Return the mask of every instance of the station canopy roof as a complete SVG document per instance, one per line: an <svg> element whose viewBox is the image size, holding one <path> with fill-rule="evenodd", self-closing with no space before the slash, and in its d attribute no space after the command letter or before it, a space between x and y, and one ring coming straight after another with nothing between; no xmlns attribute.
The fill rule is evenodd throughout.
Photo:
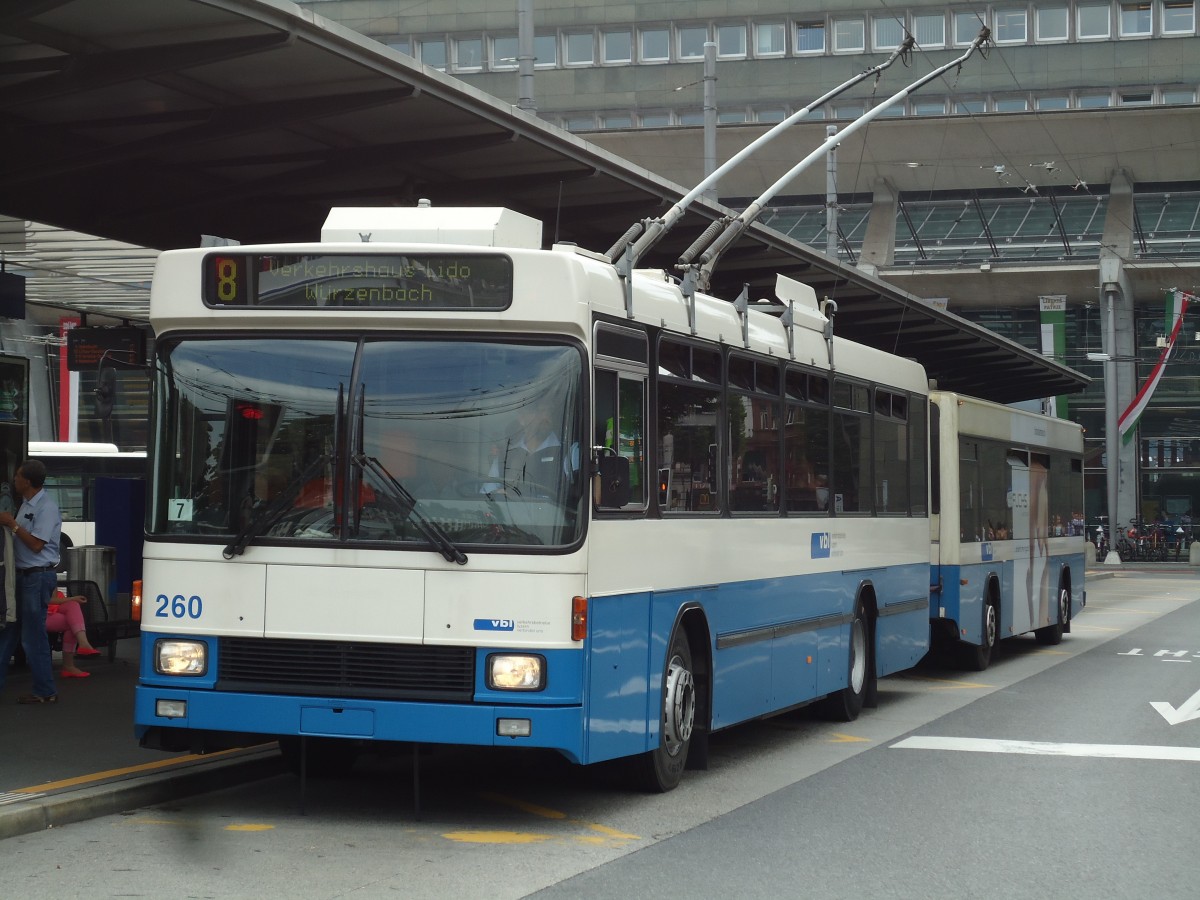
<svg viewBox="0 0 1200 900"><path fill-rule="evenodd" d="M66 229L61 235L39 233L45 256L29 251L29 301L132 320L145 319L148 294L129 271L137 247L164 249L199 245L204 234L246 243L315 240L331 206L413 205L422 197L439 206L504 206L543 220L546 241L568 241L604 253L635 221L663 214L686 190L394 50L282 0L6 0L0 12L0 110L3 114L3 163L0 167L0 215ZM713 293L732 300L749 283L752 299L771 296L776 272L808 284L837 303L836 333L920 362L941 387L1005 402L1076 392L1088 382L1083 375L756 223L725 254L714 274ZM680 253L725 209L699 200L639 265L672 268ZM99 235L113 242L91 258L84 235ZM81 268L83 282L38 273L75 272ZM23 259L18 247L5 256L18 271Z"/></svg>

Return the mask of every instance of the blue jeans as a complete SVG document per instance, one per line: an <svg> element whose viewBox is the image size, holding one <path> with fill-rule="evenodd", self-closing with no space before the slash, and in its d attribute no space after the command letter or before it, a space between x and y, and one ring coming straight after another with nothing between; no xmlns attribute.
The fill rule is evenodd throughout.
<svg viewBox="0 0 1200 900"><path fill-rule="evenodd" d="M0 633L0 689L4 684L8 666L19 640L24 648L27 661L33 676L32 692L39 696L50 696L56 693L49 641L45 630L48 603L57 586L57 575L53 570L33 572L26 575L17 575L16 582L19 621L7 625Z"/></svg>

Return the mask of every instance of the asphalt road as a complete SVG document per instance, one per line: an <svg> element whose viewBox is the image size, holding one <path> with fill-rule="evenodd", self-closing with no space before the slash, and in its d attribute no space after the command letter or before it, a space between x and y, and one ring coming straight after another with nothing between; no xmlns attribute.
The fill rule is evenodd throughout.
<svg viewBox="0 0 1200 900"><path fill-rule="evenodd" d="M0 865L8 885L26 898L78 896L298 897L612 897L902 897L1194 897L1188 851L1200 820L1195 766L1200 759L1200 718L1188 719L1200 685L1200 583L1192 569L1169 573L1125 573L1088 585L1089 606L1061 646L1047 649L1024 639L1003 644L988 672L969 675L932 665L882 681L880 706L851 724L833 725L797 713L729 730L714 737L710 769L689 774L679 789L662 797L627 793L605 771L577 770L553 757L439 750L422 753L419 797L414 791L411 748L367 759L344 778L300 787L290 775L0 841Z"/></svg>

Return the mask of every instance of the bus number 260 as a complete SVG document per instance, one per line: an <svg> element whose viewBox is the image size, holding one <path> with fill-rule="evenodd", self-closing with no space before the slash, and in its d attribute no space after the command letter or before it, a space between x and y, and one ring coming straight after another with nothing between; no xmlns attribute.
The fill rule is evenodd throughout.
<svg viewBox="0 0 1200 900"><path fill-rule="evenodd" d="M181 618L200 619L202 612L203 602L199 596L193 596L186 598L182 595L176 595L171 598L164 594L159 594L156 599L155 617L183 619Z"/></svg>

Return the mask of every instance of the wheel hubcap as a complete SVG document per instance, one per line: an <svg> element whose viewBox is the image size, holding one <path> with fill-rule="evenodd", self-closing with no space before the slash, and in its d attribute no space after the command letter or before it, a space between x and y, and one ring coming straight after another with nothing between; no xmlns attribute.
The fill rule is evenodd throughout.
<svg viewBox="0 0 1200 900"><path fill-rule="evenodd" d="M1070 614L1070 601L1069 594L1065 589L1060 592L1059 617L1059 624L1066 624Z"/></svg>
<svg viewBox="0 0 1200 900"><path fill-rule="evenodd" d="M985 646L990 647L994 645L996 640L996 632L997 628L995 607L989 603L986 608L985 616L984 633Z"/></svg>
<svg viewBox="0 0 1200 900"><path fill-rule="evenodd" d="M866 678L866 650L865 629L863 621L861 617L855 619L852 625L851 640L851 653L850 684L852 691L856 694L862 691Z"/></svg>
<svg viewBox="0 0 1200 900"><path fill-rule="evenodd" d="M676 755L691 736L694 724L695 706L695 693L692 673L684 666L680 657L676 656L671 659L667 674L664 713L664 747L671 756Z"/></svg>

